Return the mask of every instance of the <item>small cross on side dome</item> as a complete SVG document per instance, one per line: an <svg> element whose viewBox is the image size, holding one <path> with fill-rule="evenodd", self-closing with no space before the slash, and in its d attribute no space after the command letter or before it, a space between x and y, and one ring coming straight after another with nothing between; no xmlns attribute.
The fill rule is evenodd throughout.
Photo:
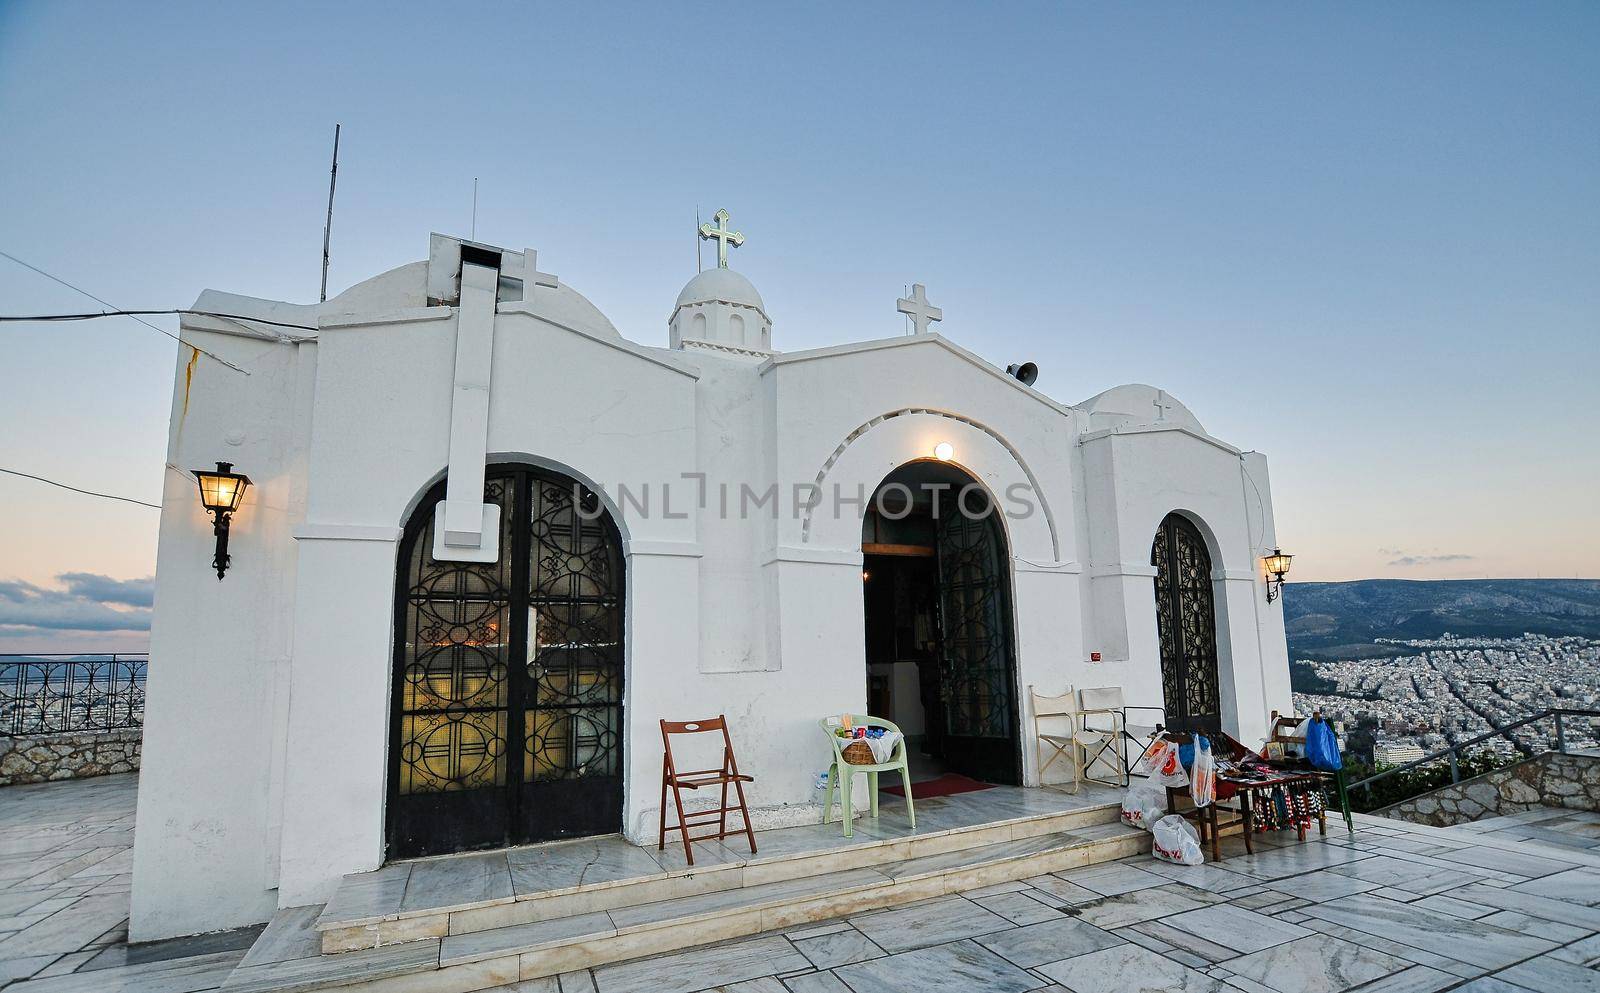
<svg viewBox="0 0 1600 993"><path fill-rule="evenodd" d="M913 286L910 298L897 299L897 311L909 315L914 324L916 334L927 333L929 323L942 321L942 309L930 305L926 297L925 286L919 283Z"/></svg>
<svg viewBox="0 0 1600 993"><path fill-rule="evenodd" d="M708 222L702 224L699 229L699 236L706 240L715 240L717 244L718 268L728 269L728 248L742 246L745 237L740 232L729 230L727 226L731 214L725 209L719 209L714 213L715 226Z"/></svg>

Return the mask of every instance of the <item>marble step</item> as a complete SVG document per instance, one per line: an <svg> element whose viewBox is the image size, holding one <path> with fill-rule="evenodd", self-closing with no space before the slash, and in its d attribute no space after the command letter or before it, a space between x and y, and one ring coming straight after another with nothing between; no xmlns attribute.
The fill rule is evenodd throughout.
<svg viewBox="0 0 1600 993"><path fill-rule="evenodd" d="M1097 796L1071 808L1026 812L1009 818L929 830L910 836L873 837L862 825L854 839L844 839L837 824L759 832L756 856L740 850L739 841L695 846L697 865L688 867L679 848L670 845L664 856L614 837L395 864L374 872L347 876L316 922L324 953L340 953L532 923L815 876L845 869L875 866L1117 822L1120 803Z"/></svg>
<svg viewBox="0 0 1600 993"><path fill-rule="evenodd" d="M312 929L307 914L270 930L275 947L301 950L303 958L243 963L222 987L224 993L291 993L356 988L369 993L462 993L812 922L850 913L906 904L949 893L1109 861L1149 850L1149 834L1115 823L1100 823L1081 828L790 879L637 904L339 954L304 955Z"/></svg>

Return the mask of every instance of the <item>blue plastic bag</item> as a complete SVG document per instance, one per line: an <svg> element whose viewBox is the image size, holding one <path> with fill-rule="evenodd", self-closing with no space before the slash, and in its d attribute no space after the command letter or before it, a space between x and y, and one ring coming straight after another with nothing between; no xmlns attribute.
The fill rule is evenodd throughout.
<svg viewBox="0 0 1600 993"><path fill-rule="evenodd" d="M1318 718L1311 718L1308 724L1306 735L1306 755L1312 766L1317 769L1332 772L1342 769L1342 760L1336 735L1328 722Z"/></svg>

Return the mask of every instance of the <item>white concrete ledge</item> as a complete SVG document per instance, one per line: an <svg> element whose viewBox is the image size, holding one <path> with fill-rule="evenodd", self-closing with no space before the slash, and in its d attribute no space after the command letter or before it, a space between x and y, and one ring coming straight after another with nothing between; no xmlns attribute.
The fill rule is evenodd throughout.
<svg viewBox="0 0 1600 993"><path fill-rule="evenodd" d="M309 522L297 526L291 535L298 540L392 541L397 541L401 535L401 528L392 527L314 523Z"/></svg>
<svg viewBox="0 0 1600 993"><path fill-rule="evenodd" d="M1213 580L1248 582L1252 583L1257 582L1258 576L1254 570L1244 569L1227 569L1214 569L1212 575Z"/></svg>
<svg viewBox="0 0 1600 993"><path fill-rule="evenodd" d="M630 556L636 555L698 558L703 556L702 546L694 542L681 542L658 540L633 540L625 543L625 555Z"/></svg>
<svg viewBox="0 0 1600 993"><path fill-rule="evenodd" d="M1145 578L1154 578L1160 573L1157 567L1139 563L1117 563L1109 565L1092 566L1087 570L1090 578L1122 577Z"/></svg>
<svg viewBox="0 0 1600 993"><path fill-rule="evenodd" d="M1076 561L1063 561L1051 563L1044 563L1025 560L1014 555L1012 559L1014 570L1018 572L1070 575L1080 574L1084 571L1082 565Z"/></svg>
<svg viewBox="0 0 1600 993"><path fill-rule="evenodd" d="M1219 449L1237 458L1243 454L1240 450L1217 439L1176 424L1135 424L1089 432L1080 436L1078 442L1080 446L1115 436L1128 436L1163 433L1178 433Z"/></svg>
<svg viewBox="0 0 1600 993"><path fill-rule="evenodd" d="M763 560L763 567L778 562L790 562L850 566L860 568L864 560L863 553L858 549L827 549L792 546L781 546L769 552Z"/></svg>
<svg viewBox="0 0 1600 993"><path fill-rule="evenodd" d="M322 316L318 323L323 330L380 325L392 325L443 320L453 317L456 308L448 306L400 308L377 312L364 312L357 314L331 314Z"/></svg>

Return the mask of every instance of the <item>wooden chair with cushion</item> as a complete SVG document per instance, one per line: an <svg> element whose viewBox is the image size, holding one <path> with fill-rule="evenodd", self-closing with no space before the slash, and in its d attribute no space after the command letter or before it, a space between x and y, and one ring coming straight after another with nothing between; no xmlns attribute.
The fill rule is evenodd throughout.
<svg viewBox="0 0 1600 993"><path fill-rule="evenodd" d="M694 865L691 841L696 840L717 840L742 833L746 835L753 855L757 850L742 784L754 781L753 777L739 773L725 717L720 714L716 719L687 722L660 721L664 747L660 826L658 850L664 850L668 829L681 832L688 866ZM721 767L680 772L676 767L672 752L672 735L721 732L723 740L723 757ZM697 811L692 815L686 815L681 794L682 789L696 790L704 787L720 787L720 800L718 808ZM667 794L670 787L678 813L678 824L669 826L667 822ZM744 826L729 832L726 815L736 811L740 813ZM708 826L715 823L718 833L691 837L688 828ZM736 792L737 804L729 806L728 789L731 784Z"/></svg>

